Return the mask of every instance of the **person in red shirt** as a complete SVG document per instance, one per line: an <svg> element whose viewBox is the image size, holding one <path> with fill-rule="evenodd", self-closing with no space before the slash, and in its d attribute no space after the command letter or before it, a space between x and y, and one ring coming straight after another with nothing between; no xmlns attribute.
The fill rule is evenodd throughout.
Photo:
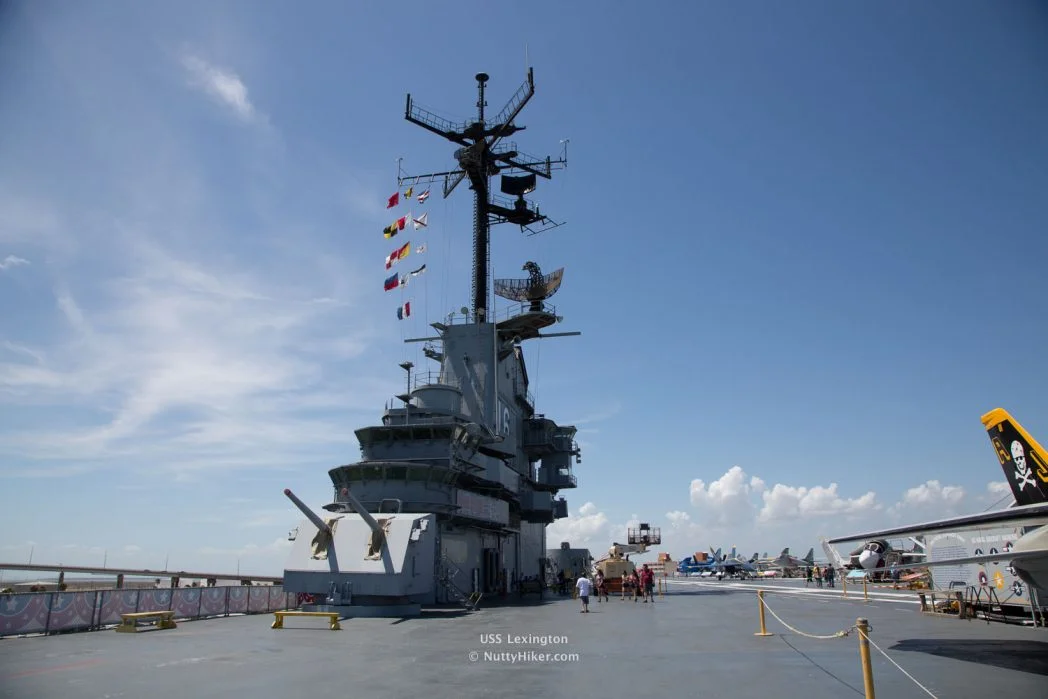
<svg viewBox="0 0 1048 699"><path fill-rule="evenodd" d="M654 573L646 563L643 567L640 575L643 588L644 602L646 603L650 600L654 605L654 598L653 594L654 586Z"/></svg>

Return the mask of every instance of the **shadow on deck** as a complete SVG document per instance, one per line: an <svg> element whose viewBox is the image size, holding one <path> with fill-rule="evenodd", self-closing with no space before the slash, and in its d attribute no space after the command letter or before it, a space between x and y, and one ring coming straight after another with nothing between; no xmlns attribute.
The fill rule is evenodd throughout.
<svg viewBox="0 0 1048 699"><path fill-rule="evenodd" d="M920 652L953 659L1048 676L1048 642L1031 640L927 639L905 639L892 646L890 650Z"/></svg>

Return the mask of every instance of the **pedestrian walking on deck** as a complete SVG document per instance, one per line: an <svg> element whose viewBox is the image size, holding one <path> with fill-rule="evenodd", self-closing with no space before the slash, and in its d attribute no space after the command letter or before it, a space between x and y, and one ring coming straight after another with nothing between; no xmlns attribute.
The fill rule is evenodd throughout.
<svg viewBox="0 0 1048 699"><path fill-rule="evenodd" d="M649 601L653 604L655 602L653 593L654 589L654 573L649 567L645 563L640 574L640 578L645 604Z"/></svg>
<svg viewBox="0 0 1048 699"><path fill-rule="evenodd" d="M592 590L592 585L591 581L587 579L585 572L583 572L578 579L576 583L576 587L580 599L582 603L581 613L588 613L589 596Z"/></svg>
<svg viewBox="0 0 1048 699"><path fill-rule="evenodd" d="M607 588L607 583L602 571L598 570L594 578L595 590L598 604L601 602L601 597L604 596L604 601L608 601Z"/></svg>

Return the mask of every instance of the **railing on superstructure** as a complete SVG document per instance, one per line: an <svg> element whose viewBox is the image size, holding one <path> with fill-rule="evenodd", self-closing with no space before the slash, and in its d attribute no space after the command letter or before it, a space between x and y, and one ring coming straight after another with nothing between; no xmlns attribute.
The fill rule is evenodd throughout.
<svg viewBox="0 0 1048 699"><path fill-rule="evenodd" d="M436 385L449 386L455 388L461 388L461 382L453 379L447 376L441 371L422 371L411 374L411 389L413 390L427 386Z"/></svg>
<svg viewBox="0 0 1048 699"><path fill-rule="evenodd" d="M417 372L411 375L410 387L412 391L429 386L449 386L455 388L461 388L461 382L445 375L442 371L436 370ZM516 398L527 405L533 412L535 408L535 397L529 390L521 390L521 382L516 379L512 379L513 391ZM452 418L441 416L427 420L434 423L450 422ZM426 422L427 418L419 418L412 421L417 423ZM387 410L392 408L395 404L387 404Z"/></svg>
<svg viewBox="0 0 1048 699"><path fill-rule="evenodd" d="M542 312L557 316L556 306L545 301L537 302L524 301L526 302L510 302L507 306L496 310L492 316L497 323L532 312L532 303L540 303ZM473 321L468 314L451 313L441 319L440 324L445 326L469 324Z"/></svg>

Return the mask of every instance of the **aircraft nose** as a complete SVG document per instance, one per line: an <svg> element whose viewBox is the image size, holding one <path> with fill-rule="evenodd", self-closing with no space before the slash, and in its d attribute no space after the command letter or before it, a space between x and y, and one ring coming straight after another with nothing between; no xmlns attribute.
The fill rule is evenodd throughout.
<svg viewBox="0 0 1048 699"><path fill-rule="evenodd" d="M860 566L864 569L868 569L875 568L880 558L878 553L872 551L864 550L859 557Z"/></svg>

